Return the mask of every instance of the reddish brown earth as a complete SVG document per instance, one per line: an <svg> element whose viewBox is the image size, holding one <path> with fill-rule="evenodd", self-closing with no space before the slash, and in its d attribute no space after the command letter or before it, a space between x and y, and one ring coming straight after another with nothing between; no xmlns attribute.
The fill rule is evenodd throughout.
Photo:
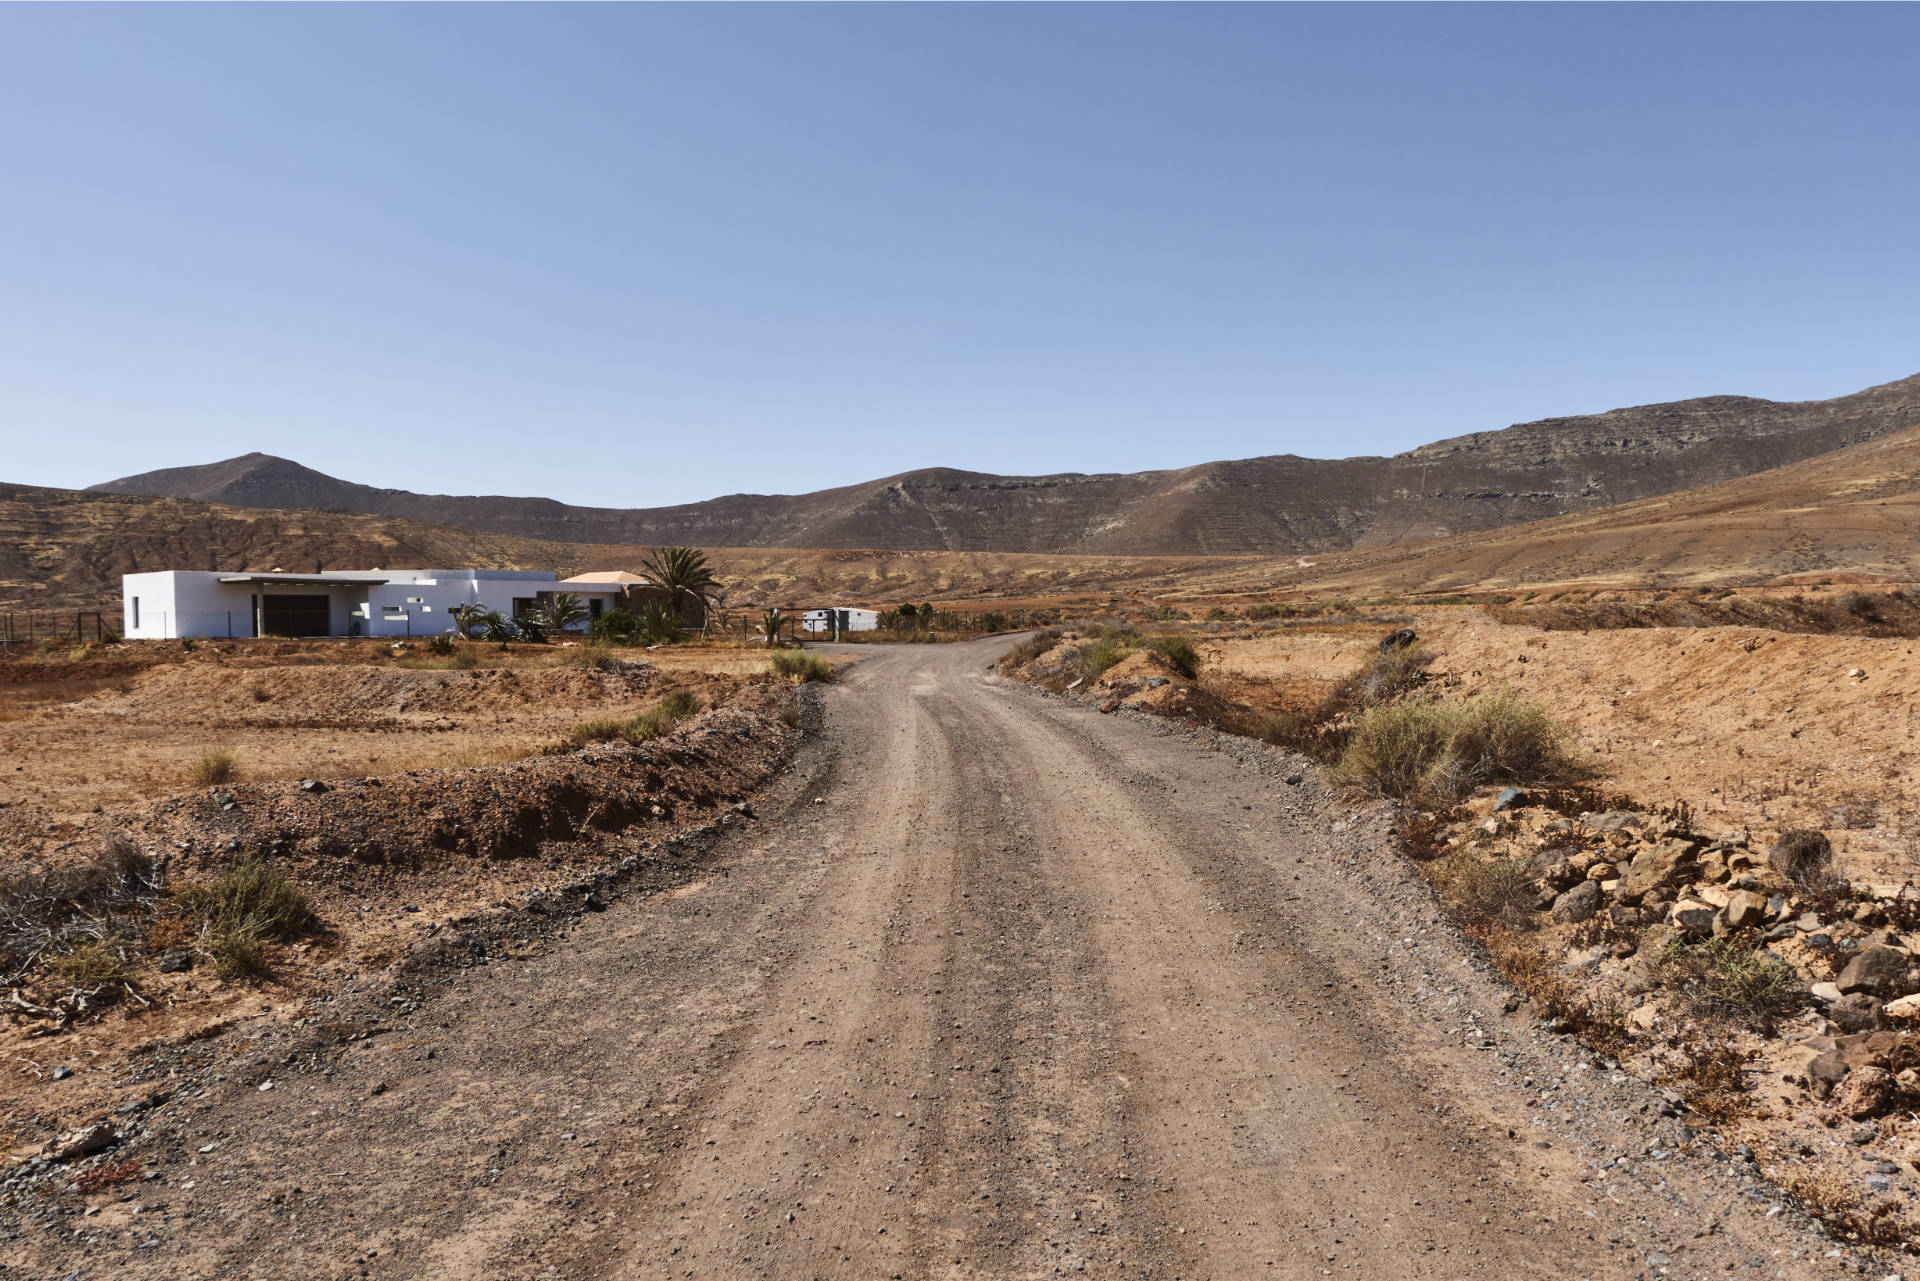
<svg viewBox="0 0 1920 1281"><path fill-rule="evenodd" d="M91 1192L10 1186L3 1261L24 1276L209 1277L1148 1277L1845 1275L1872 1262L1834 1246L1655 1092L1543 1026L1480 967L1392 847L1384 808L1349 809L1292 776L1298 762L1270 749L1125 713L1108 717L990 677L991 643L874 649L824 698L819 732L747 821L658 853L684 870L675 888L579 917L545 946L510 950L494 934L448 929L409 965L315 999L299 1026L264 1021L112 1069L127 1092L167 1090L167 1101L120 1123L131 1181ZM57 1112L71 1083L103 1067L45 1087L41 1109Z"/></svg>

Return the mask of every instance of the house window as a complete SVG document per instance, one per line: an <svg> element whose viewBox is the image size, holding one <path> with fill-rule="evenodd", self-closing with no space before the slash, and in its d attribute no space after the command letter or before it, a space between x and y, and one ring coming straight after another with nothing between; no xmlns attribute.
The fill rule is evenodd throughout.
<svg viewBox="0 0 1920 1281"><path fill-rule="evenodd" d="M138 596L131 598L131 622L132 628L137 629L140 627L140 602Z"/></svg>

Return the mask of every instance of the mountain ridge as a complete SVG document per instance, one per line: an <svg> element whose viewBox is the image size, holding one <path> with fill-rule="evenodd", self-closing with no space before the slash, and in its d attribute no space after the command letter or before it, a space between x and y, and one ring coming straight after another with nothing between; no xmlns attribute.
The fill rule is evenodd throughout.
<svg viewBox="0 0 1920 1281"><path fill-rule="evenodd" d="M1512 525L1708 485L1804 460L1920 423L1920 374L1823 401L1778 402L1739 396L1713 396L1541 420L1435 441L1395 455L1323 460L1285 453L1150 471L1012 476L933 467L798 495L738 494L652 509L588 508L541 497L425 494L343 481L287 459L255 452L205 465L162 469L91 486L87 491L178 498L276 510L326 510L403 517L484 532L564 542L1133 555L1259 554L1367 548Z"/></svg>

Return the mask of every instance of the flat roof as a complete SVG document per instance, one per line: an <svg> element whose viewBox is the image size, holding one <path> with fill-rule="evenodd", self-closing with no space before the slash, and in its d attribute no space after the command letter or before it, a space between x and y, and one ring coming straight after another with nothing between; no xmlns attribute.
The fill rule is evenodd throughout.
<svg viewBox="0 0 1920 1281"><path fill-rule="evenodd" d="M369 573L352 576L319 574L311 575L275 573L220 575L221 583L242 584L283 584L325 586L362 586L382 584L389 581L386 575Z"/></svg>

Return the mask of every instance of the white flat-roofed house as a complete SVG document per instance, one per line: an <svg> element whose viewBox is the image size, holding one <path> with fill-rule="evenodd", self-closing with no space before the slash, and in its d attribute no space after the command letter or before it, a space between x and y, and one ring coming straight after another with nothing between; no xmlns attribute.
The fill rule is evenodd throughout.
<svg viewBox="0 0 1920 1281"><path fill-rule="evenodd" d="M451 610L472 603L512 618L560 590L574 591L591 601L618 600L621 588L558 583L552 571L457 570L422 569L318 572L310 574L278 572L162 571L123 575L123 636L148 639L278 636L431 636L456 630Z"/></svg>

